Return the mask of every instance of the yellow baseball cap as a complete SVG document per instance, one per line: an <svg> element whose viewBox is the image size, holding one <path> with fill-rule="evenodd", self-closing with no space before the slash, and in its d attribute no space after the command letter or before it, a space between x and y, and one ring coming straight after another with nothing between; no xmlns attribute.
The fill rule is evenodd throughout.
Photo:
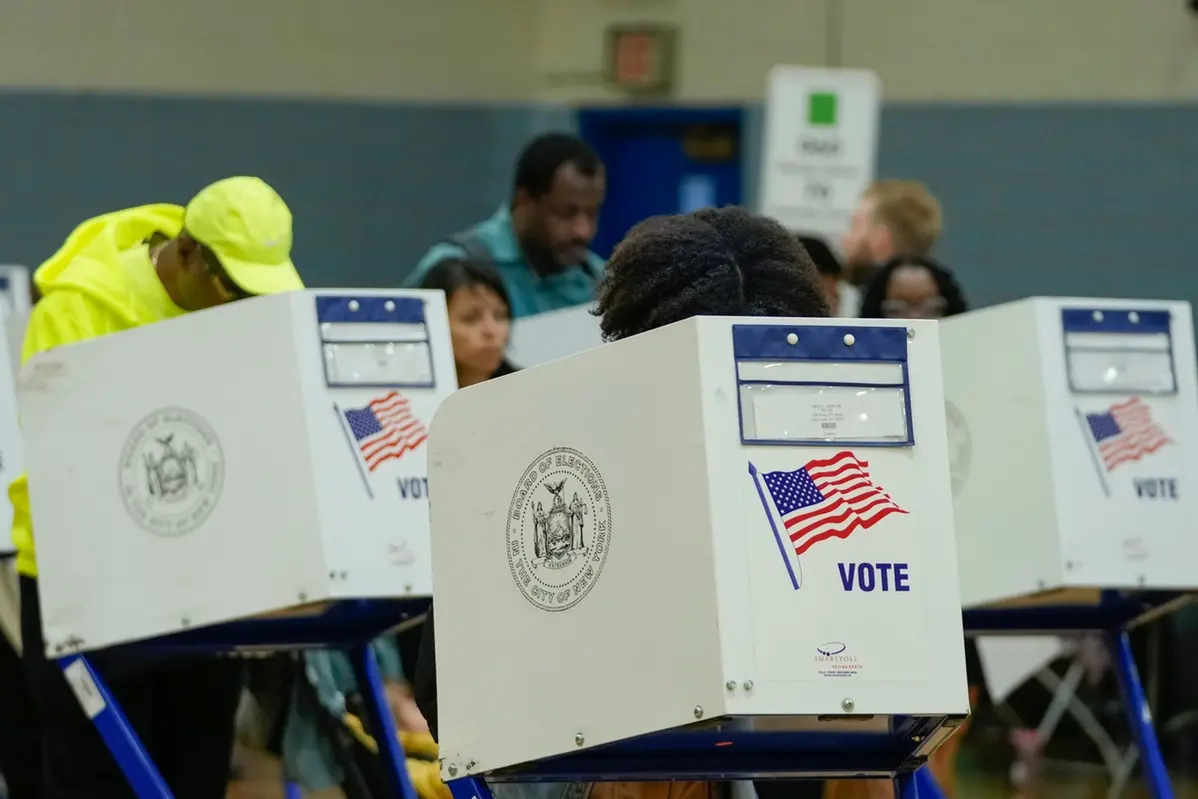
<svg viewBox="0 0 1198 799"><path fill-rule="evenodd" d="M238 176L221 180L202 189L185 208L184 230L215 253L228 276L242 289L254 296L304 289L304 285L290 257L293 239L292 215L286 203L272 187L257 177Z"/></svg>

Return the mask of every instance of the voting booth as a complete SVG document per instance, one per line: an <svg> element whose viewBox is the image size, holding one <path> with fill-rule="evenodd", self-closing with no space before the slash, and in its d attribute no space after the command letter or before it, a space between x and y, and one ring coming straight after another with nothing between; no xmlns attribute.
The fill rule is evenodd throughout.
<svg viewBox="0 0 1198 799"><path fill-rule="evenodd" d="M1032 596L1047 601L1095 599L1100 589L1198 589L1198 573L1190 566L1198 554L1198 495L1186 490L1198 482L1198 394L1190 304L1036 298L954 317L943 323L944 378L949 422L963 445L954 466L962 599L966 607L1023 602Z"/></svg>
<svg viewBox="0 0 1198 799"><path fill-rule="evenodd" d="M934 322L846 324L844 320L699 317L596 348L456 393L439 407L430 434L433 558L436 580L439 720L443 777L448 781L485 774L488 779L651 778L856 773L877 775L915 769L968 712L937 328ZM767 758L771 734L786 742ZM685 766L686 739L698 746ZM651 766L636 760L655 751Z"/></svg>
<svg viewBox="0 0 1198 799"><path fill-rule="evenodd" d="M26 317L14 310L10 312L0 311L0 319L5 325L9 345L0 352L0 425L0 486L7 487L23 470L23 450L18 420L15 369L20 356L20 347ZM19 592L18 579L15 569L15 552L11 538L12 505L4 500L0 505L0 631L19 652L21 645L19 614Z"/></svg>
<svg viewBox="0 0 1198 799"><path fill-rule="evenodd" d="M1129 717L1152 774L1155 741L1124 631L1130 625L1170 610L1198 588L1198 573L1191 567L1198 554L1198 504L1192 490L1198 480L1198 386L1191 307L1184 302L1063 298L1033 298L946 319L941 332L962 596L968 629L992 631L1102 630L1108 634L1129 702Z"/></svg>
<svg viewBox="0 0 1198 799"><path fill-rule="evenodd" d="M43 616L50 653L97 648L329 600L431 594L425 475L427 426L439 401L457 386L442 293L303 292L258 298L44 353L32 359L22 372L22 418L38 551Z"/></svg>
<svg viewBox="0 0 1198 799"><path fill-rule="evenodd" d="M354 643L362 655L362 686L378 676L365 642L384 631L407 600L431 595L426 464L428 425L439 402L457 386L443 293L437 291L308 291L256 298L39 354L21 371L22 411L47 654L56 657L134 642L167 647L194 632L206 635L198 647ZM86 701L100 693L85 660L65 661L67 674L90 715L106 707ZM388 709L371 720L382 747L395 743ZM254 630L238 639L231 633L238 619ZM312 635L304 626L309 621L323 631ZM358 639L342 641L356 628Z"/></svg>
<svg viewBox="0 0 1198 799"><path fill-rule="evenodd" d="M24 469L23 445L18 417L17 381L16 372L19 366L20 350L27 315L13 312L0 312L0 318L4 323L8 345L0 353L0 484L6 488ZM13 551L10 534L12 515L11 503L4 501L0 503L0 558L10 555Z"/></svg>

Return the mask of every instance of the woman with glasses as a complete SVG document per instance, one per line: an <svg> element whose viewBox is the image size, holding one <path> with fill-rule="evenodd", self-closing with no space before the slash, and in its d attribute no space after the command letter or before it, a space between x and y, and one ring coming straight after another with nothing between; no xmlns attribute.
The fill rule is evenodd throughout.
<svg viewBox="0 0 1198 799"><path fill-rule="evenodd" d="M860 316L866 318L909 319L938 319L966 312L969 305L954 275L945 267L928 257L907 256L893 259L879 270L867 288L862 300ZM948 799L958 796L956 761L968 722L951 739L933 753L929 766ZM975 708L982 695L981 665L974 641L966 639L966 662L971 704ZM857 799L865 796L869 785L863 782L845 781L831 786L823 799Z"/></svg>
<svg viewBox="0 0 1198 799"><path fill-rule="evenodd" d="M903 318L936 319L963 313L968 310L968 303L953 274L946 268L928 257L907 256L894 259L880 269L870 283L862 299L860 318Z"/></svg>

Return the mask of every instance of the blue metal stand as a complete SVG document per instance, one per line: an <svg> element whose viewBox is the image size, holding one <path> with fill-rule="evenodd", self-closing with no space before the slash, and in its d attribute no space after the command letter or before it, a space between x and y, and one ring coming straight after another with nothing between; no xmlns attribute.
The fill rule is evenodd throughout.
<svg viewBox="0 0 1198 799"><path fill-rule="evenodd" d="M896 717L886 733L744 731L718 727L668 732L631 739L487 773L449 780L448 786L456 799L493 799L486 783L652 781L687 780L701 781L795 779L854 779L870 774L897 780L897 796L940 799L944 796L924 766L926 741L944 727L959 724L962 719L943 717Z"/></svg>
<svg viewBox="0 0 1198 799"><path fill-rule="evenodd" d="M1104 591L1099 604L1082 606L1046 606L1030 608L968 610L963 613L964 629L970 634L1011 634L1024 635L1087 632L1101 632L1105 634L1123 697L1128 722L1138 747L1150 793L1156 799L1173 799L1174 795L1157 739L1148 703L1139 676L1128 637L1128 630L1174 611L1194 599L1194 595L1177 592L1126 592Z"/></svg>
<svg viewBox="0 0 1198 799"><path fill-rule="evenodd" d="M195 652L221 652L287 650L320 647L348 648L371 727L377 742L393 797L419 799L406 772L404 753L400 745L379 669L368 643L376 637L425 612L429 600L397 600L347 601L336 603L320 615L308 617L251 620L192 630L112 650L116 651ZM74 654L59 659L59 664L79 695L81 703L139 799L173 799L173 795L128 720L84 654Z"/></svg>
<svg viewBox="0 0 1198 799"><path fill-rule="evenodd" d="M894 777L895 793L896 799L943 799L943 794L926 768L922 768L916 771L903 773ZM454 799L494 799L492 794L484 779L469 777L450 781L448 785Z"/></svg>
<svg viewBox="0 0 1198 799"><path fill-rule="evenodd" d="M1146 778L1151 794L1158 799L1173 799L1173 791L1154 728L1150 707L1142 686L1126 631L1108 632L1108 640L1112 653L1130 727L1138 747Z"/></svg>

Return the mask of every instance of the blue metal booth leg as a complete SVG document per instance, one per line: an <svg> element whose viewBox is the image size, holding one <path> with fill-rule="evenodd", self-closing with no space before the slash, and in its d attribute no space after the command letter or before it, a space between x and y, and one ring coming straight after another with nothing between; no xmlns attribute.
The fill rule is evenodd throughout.
<svg viewBox="0 0 1198 799"><path fill-rule="evenodd" d="M1151 795L1157 799L1173 799L1174 795L1152 721L1151 710L1141 683L1127 632L1121 629L1107 633L1108 642L1115 665L1129 724L1138 748L1146 779Z"/></svg>
<svg viewBox="0 0 1198 799"><path fill-rule="evenodd" d="M491 791L482 777L468 777L449 781L447 785L454 799L494 799Z"/></svg>
<svg viewBox="0 0 1198 799"><path fill-rule="evenodd" d="M139 799L173 799L173 795L146 751L141 741L100 677L83 655L72 655L59 660L59 665L85 713L91 720Z"/></svg>
<svg viewBox="0 0 1198 799"><path fill-rule="evenodd" d="M376 742L392 796L404 799L419 799L407 773L405 756L398 735L377 661L368 643L354 645L350 650L350 655L370 726Z"/></svg>
<svg viewBox="0 0 1198 799"><path fill-rule="evenodd" d="M944 795L928 768L924 767L913 772L909 772L898 775L895 780L896 786L895 793L896 799L943 799Z"/></svg>

